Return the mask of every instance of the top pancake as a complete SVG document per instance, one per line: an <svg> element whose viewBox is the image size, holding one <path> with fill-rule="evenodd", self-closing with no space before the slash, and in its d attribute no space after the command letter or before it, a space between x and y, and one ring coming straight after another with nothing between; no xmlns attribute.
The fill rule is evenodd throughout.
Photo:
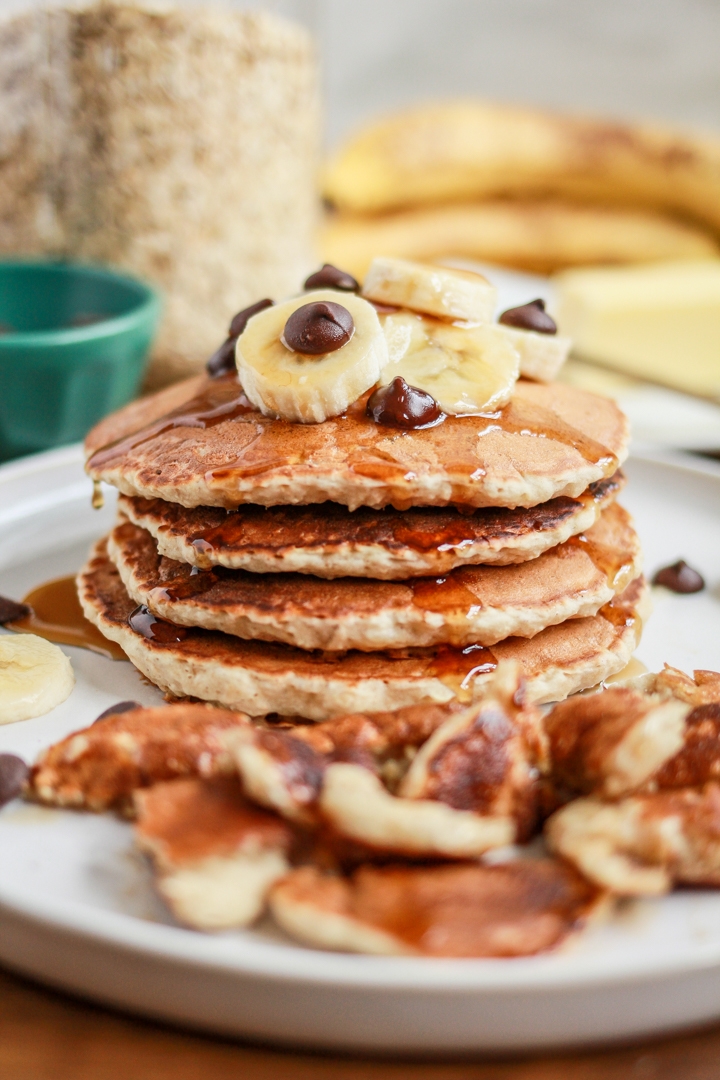
<svg viewBox="0 0 720 1080"><path fill-rule="evenodd" d="M127 495L162 499L185 506L294 505L332 501L353 509L360 506L405 508L448 505L530 507L560 496L576 497L591 484L613 474L627 453L628 430L624 415L611 400L569 386L518 381L510 404L492 415L449 417L435 427L411 432L377 424L366 416L363 397L343 415L320 424L301 424L266 418L250 407L234 375L213 379L201 376L124 408L95 427L87 437L88 471L95 481L106 481Z"/></svg>

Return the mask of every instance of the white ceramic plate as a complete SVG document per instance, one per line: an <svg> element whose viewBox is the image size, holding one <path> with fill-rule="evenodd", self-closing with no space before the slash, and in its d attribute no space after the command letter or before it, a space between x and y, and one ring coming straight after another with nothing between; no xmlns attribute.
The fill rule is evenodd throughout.
<svg viewBox="0 0 720 1080"><path fill-rule="evenodd" d="M0 812L0 960L45 981L124 1008L224 1033L316 1046L439 1052L530 1048L634 1036L720 1017L720 894L702 891L677 893L664 900L629 904L610 924L590 930L561 953L509 961L450 961L363 957L316 952L292 944L269 927L212 936L191 932L174 925L153 893L146 865L133 851L129 826L111 817L55 811L14 802ZM638 656L654 670L667 660L683 668L720 667L720 469L678 457L667 461L631 460L625 504L634 512L651 569L682 556L704 573L709 586L703 594L682 597L660 592ZM71 447L0 468L0 593L17 597L47 578L77 569L91 540L107 528L113 514L111 492L106 510L93 513L79 450ZM82 650L69 648L78 683L69 699L45 717L0 728L0 748L33 759L42 746L91 721L110 704L127 697L154 703L160 695L142 682L129 663L109 661Z"/></svg>

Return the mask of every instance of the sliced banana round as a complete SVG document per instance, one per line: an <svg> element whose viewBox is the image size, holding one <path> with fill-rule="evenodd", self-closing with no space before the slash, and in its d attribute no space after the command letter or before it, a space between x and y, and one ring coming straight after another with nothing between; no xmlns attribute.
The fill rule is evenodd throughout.
<svg viewBox="0 0 720 1080"><path fill-rule="evenodd" d="M484 323L492 322L497 296L497 289L480 274L387 257L377 257L371 262L362 290L363 296L380 303L399 306L445 319Z"/></svg>
<svg viewBox="0 0 720 1080"><path fill-rule="evenodd" d="M509 339L520 355L520 370L523 377L537 381L550 382L557 377L569 354L573 341L567 336L545 334L526 329L520 329L498 324L498 329Z"/></svg>
<svg viewBox="0 0 720 1080"><path fill-rule="evenodd" d="M241 382L248 398L263 414L293 421L318 423L339 414L377 382L388 357L386 340L376 310L368 301L354 295L327 289L313 291L265 310L251 318L236 347L236 362ZM349 340L339 348L325 353L306 354L292 349L283 340L287 320L302 306L317 304L342 305L351 315L354 328Z"/></svg>
<svg viewBox="0 0 720 1080"><path fill-rule="evenodd" d="M388 362L381 372L381 383L388 383L399 375L410 385L426 391L436 400L444 412L453 415L473 414L499 408L508 402L519 374L520 356L509 337L497 325L462 326L403 311L380 317L388 344Z"/></svg>
<svg viewBox="0 0 720 1080"><path fill-rule="evenodd" d="M0 725L32 718L43 715L65 700L73 689L75 679L70 661L59 647L35 635L27 634L2 634L0 638Z"/></svg>

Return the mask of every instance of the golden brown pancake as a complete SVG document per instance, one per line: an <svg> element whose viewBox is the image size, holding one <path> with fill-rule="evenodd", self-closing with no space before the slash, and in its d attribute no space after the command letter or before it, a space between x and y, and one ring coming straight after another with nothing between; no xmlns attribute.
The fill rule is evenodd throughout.
<svg viewBox="0 0 720 1080"><path fill-rule="evenodd" d="M377 424L365 414L365 397L351 406L345 414L319 424L301 424L266 418L250 407L234 374L215 379L199 377L148 400L130 404L95 427L87 437L88 471L95 481L106 480L127 495L162 499L187 506L292 505L332 501L353 509L360 506L408 508L412 506L534 506L560 496L576 497L591 484L613 474L627 453L628 432L625 417L613 401L567 385L546 385L519 380L509 405L490 416L449 417L433 428L409 431Z"/></svg>
<svg viewBox="0 0 720 1080"><path fill-rule="evenodd" d="M458 957L500 957L528 955L557 946L568 934L583 924L603 900L603 893L562 861L545 858L514 861L492 866L473 863L428 867L395 866L379 867L363 866L348 878L326 874L314 867L300 867L274 886L270 894L270 908L277 922L290 934L308 944L330 949L377 954L417 954Z"/></svg>
<svg viewBox="0 0 720 1080"><path fill-rule="evenodd" d="M475 645L462 650L447 646L430 649L343 653L305 652L286 645L256 641L245 641L219 632L178 627L139 610L131 627L128 621L135 607L107 553L105 541L99 542L78 578L79 597L85 614L106 637L119 643L130 659L147 678L175 697L196 697L255 715L273 713L322 720L344 713L388 710L420 702L443 702L459 695L471 696L474 685L487 679L500 659L517 659L527 680L529 699L540 702L560 699L575 691L595 684L625 666L640 637L641 619L638 615L647 588L639 578L594 617L572 620L545 630L530 639L510 638L488 649Z"/></svg>
<svg viewBox="0 0 720 1080"><path fill-rule="evenodd" d="M185 702L157 708L136 708L102 718L87 728L73 733L47 749L33 766L28 783L29 794L40 801L59 806L82 807L97 811L126 803L135 790L179 777L202 775L207 778L232 770L219 733L229 728L248 723L248 717L202 704Z"/></svg>
<svg viewBox="0 0 720 1080"><path fill-rule="evenodd" d="M450 644L463 647L473 644L492 645L510 636L531 637L547 627L570 619L594 614L641 572L639 543L626 511L614 503L587 533L572 538L531 561L505 567L463 566L440 578L419 578L398 582L369 581L358 578L319 579L308 575L258 574L220 568L203 571L160 555L151 534L128 521L117 526L108 537L108 551L131 598L161 617L179 625L217 630L245 639L281 642L303 649L370 650Z"/></svg>
<svg viewBox="0 0 720 1080"><path fill-rule="evenodd" d="M598 481L575 499L563 496L529 509L479 508L468 514L451 507L372 510L363 506L351 512L341 505L259 507L248 504L230 512L218 507L188 508L161 500L120 496L119 509L128 519L152 533L161 555L205 569L216 565L258 573L297 572L327 578L350 576L390 580L445 573L458 566L474 564L508 565L535 558L550 548L590 528L623 487L626 479L620 470L612 477Z"/></svg>

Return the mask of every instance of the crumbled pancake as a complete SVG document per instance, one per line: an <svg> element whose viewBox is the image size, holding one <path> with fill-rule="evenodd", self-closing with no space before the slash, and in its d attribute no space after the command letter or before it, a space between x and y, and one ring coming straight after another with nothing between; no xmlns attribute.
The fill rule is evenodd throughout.
<svg viewBox="0 0 720 1080"><path fill-rule="evenodd" d="M397 581L416 576L445 574L457 566L476 564L508 565L532 559L593 526L602 510L611 504L626 482L621 470L613 476L597 482L576 498L560 497L528 509L484 508L462 513L455 507L437 507L373 510L361 507L352 512L339 505L265 507L245 505L232 512L216 507L188 508L161 500L120 496L118 504L121 514L153 535L162 556L205 569L216 566L258 573L306 573L322 578L357 577Z"/></svg>
<svg viewBox="0 0 720 1080"><path fill-rule="evenodd" d="M437 728L466 707L454 699L444 704L419 704L384 713L354 714L309 725L295 725L290 730L252 726L237 728L223 736L223 741L234 760L248 795L261 805L272 808L291 820L316 821L315 805L321 788L324 769L332 761L352 761L378 772L390 791L396 787L417 750Z"/></svg>
<svg viewBox="0 0 720 1080"><path fill-rule="evenodd" d="M262 913L269 888L289 870L288 854L293 840L291 829L280 819L246 802L235 779L218 779L211 781L185 779L161 783L136 793L137 822L135 833L137 845L152 857L158 877L158 889L178 919L189 926L205 930L218 930L248 925Z"/></svg>
<svg viewBox="0 0 720 1080"><path fill-rule="evenodd" d="M454 957L503 957L531 955L557 946L572 932L580 928L602 904L604 894L564 864L549 858L485 866L478 863L428 867L362 867L349 877L325 874L310 866L296 869L272 889L268 903L276 920L287 933L306 944L329 949L385 955L415 954Z"/></svg>
<svg viewBox="0 0 720 1080"><path fill-rule="evenodd" d="M597 615L550 627L530 639L510 638L493 646L492 651L473 646L463 651L446 647L378 652L309 653L285 645L237 639L217 632L168 625L175 640L153 641L127 624L134 607L101 540L78 577L79 598L86 617L108 638L117 642L144 676L170 694L210 701L257 716L270 713L319 720L354 712L380 712L410 704L446 702L459 695L469 698L502 659L518 660L526 682L528 700L539 702L557 700L584 687L593 685L625 666L640 637L641 621L637 613L647 592L643 579L637 579Z"/></svg>
<svg viewBox="0 0 720 1080"><path fill-rule="evenodd" d="M546 837L551 849L574 865L591 881L619 895L655 895L665 893L678 883L720 886L720 785L711 782L701 789L671 790L629 797L613 804L593 798L575 800L554 814L546 824Z"/></svg>
<svg viewBox="0 0 720 1080"><path fill-rule="evenodd" d="M547 771L548 761L540 713L536 708L520 704L521 684L513 664L498 669L485 697L475 706L449 719L437 729L420 748L398 788L399 796L414 799L437 800L459 810L470 810L480 815L512 819L515 827L514 841L524 842L532 836L537 824L540 774Z"/></svg>
<svg viewBox="0 0 720 1080"><path fill-rule="evenodd" d="M126 495L179 503L186 507L217 506L234 510L243 503L271 506L334 502L353 509L362 506L407 509L413 506L534 506L560 496L578 497L589 485L613 474L627 455L628 429L625 417L613 401L570 386L518 381L508 406L488 416L451 416L431 429L401 430L378 425L366 415L363 397L343 415L318 424L301 424L264 417L250 407L234 375L216 379L196 378L184 384L185 400L167 396L131 404L99 423L86 438L87 470L95 481L107 481Z"/></svg>
<svg viewBox="0 0 720 1080"><path fill-rule="evenodd" d="M593 615L640 573L640 544L627 512L614 503L588 532L525 563L502 567L472 566L459 568L440 579L419 578L403 582L370 581L357 578L324 579L287 573L261 575L242 570L215 568L203 571L160 555L149 532L127 521L116 526L108 538L108 551L131 598L175 624L221 631L244 639L282 642L304 649L373 651L386 648L425 647L447 643L461 648L473 644L492 645L510 636L531 637L547 627L574 618Z"/></svg>
<svg viewBox="0 0 720 1080"><path fill-rule="evenodd" d="M616 798L629 793L652 781L657 782L657 772L683 748L690 705L658 695L643 694L626 687L611 687L597 694L573 697L555 706L545 719L545 728L549 741L554 781L570 792L607 798ZM720 761L720 744L716 756Z"/></svg>
<svg viewBox="0 0 720 1080"><path fill-rule="evenodd" d="M363 766L347 762L336 762L325 767L317 808L335 834L372 849L408 856L443 856L453 858L470 858L479 856L492 849L512 844L517 836L516 822L508 815L481 814L471 810L457 809L445 802L432 799L404 798L390 794L379 778Z"/></svg>
<svg viewBox="0 0 720 1080"><path fill-rule="evenodd" d="M49 804L99 811L126 804L134 790L177 777L201 775L208 777L232 771L232 763L220 738L222 732L247 723L247 716L201 704L178 704L154 708L137 708L101 719L88 728L74 733L44 751L32 769L26 789L32 797Z"/></svg>
<svg viewBox="0 0 720 1080"><path fill-rule="evenodd" d="M681 671L666 664L661 672L653 677L653 690L658 693L668 693L680 700L684 701L693 706L698 706L716 703L720 703L720 672L708 670L694 670L692 678Z"/></svg>

